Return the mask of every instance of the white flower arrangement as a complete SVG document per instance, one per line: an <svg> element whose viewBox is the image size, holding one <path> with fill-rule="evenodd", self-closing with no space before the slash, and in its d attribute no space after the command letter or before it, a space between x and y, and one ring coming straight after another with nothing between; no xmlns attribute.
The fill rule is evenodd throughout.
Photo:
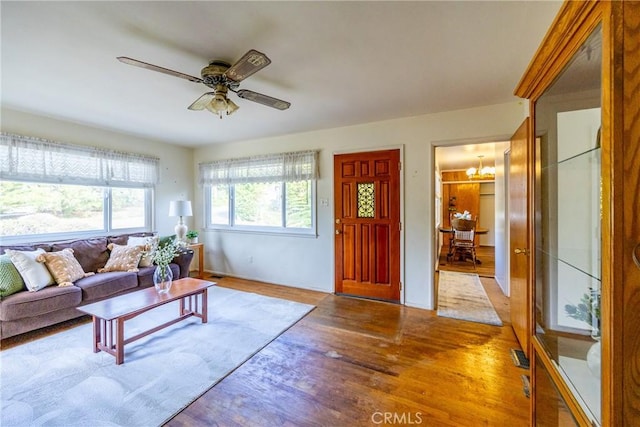
<svg viewBox="0 0 640 427"><path fill-rule="evenodd" d="M472 218L470 212L469 213L466 209L463 213L456 213L454 214L454 218L458 219L471 220Z"/></svg>
<svg viewBox="0 0 640 427"><path fill-rule="evenodd" d="M177 256L180 252L181 246L174 241L172 241L161 247L157 247L153 252L151 257L153 261L157 266L164 267L168 266L171 262L175 256Z"/></svg>

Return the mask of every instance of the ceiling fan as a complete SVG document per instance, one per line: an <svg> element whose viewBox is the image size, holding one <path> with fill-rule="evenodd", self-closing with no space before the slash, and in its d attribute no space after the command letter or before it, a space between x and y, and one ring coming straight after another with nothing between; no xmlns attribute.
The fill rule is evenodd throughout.
<svg viewBox="0 0 640 427"><path fill-rule="evenodd" d="M284 110L290 107L291 103L276 98L245 89L238 90L240 82L270 64L271 60L264 54L252 48L233 65L221 60L214 60L201 70L201 78L179 72L127 57L117 57L118 60L124 63L159 72L198 83L202 83L215 90L204 94L190 105L187 109L194 110L201 110L206 109L222 118L223 114L229 115L235 112L239 107L226 96L229 90L235 93L241 98L262 104L280 110Z"/></svg>

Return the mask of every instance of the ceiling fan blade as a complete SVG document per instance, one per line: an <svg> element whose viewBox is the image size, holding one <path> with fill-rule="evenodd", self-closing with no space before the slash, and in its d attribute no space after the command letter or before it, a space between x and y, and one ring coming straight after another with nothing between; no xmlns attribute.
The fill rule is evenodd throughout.
<svg viewBox="0 0 640 427"><path fill-rule="evenodd" d="M271 60L264 54L253 49L251 49L224 73L226 77L236 82L240 82L270 64Z"/></svg>
<svg viewBox="0 0 640 427"><path fill-rule="evenodd" d="M215 95L215 93L213 92L207 92L200 97L189 106L188 109L193 110L202 110L206 108L211 102Z"/></svg>
<svg viewBox="0 0 640 427"><path fill-rule="evenodd" d="M291 103L279 99L255 92L248 90L242 90L237 91L237 95L241 98L245 99L265 105L274 108L281 110L285 110L290 107Z"/></svg>
<svg viewBox="0 0 640 427"><path fill-rule="evenodd" d="M200 78L179 72L162 67L158 66L134 59L127 57L117 57L118 60L123 63L136 66L150 70L181 78L194 82L199 83L204 81Z"/></svg>

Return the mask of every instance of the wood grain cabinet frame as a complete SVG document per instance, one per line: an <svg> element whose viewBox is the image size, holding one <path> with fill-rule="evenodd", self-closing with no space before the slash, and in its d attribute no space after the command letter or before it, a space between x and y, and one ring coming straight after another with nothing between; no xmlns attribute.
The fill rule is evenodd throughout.
<svg viewBox="0 0 640 427"><path fill-rule="evenodd" d="M599 143L601 216L600 221L601 244L600 248L601 312L601 388L600 421L595 423L585 412L574 387L559 368L551 353L536 335L535 309L537 296L535 290L536 271L534 266L530 272L532 340L533 344L531 418L532 425L560 425L567 420L565 410L562 416L551 417L543 410L551 400L544 400L544 391L554 387L576 425L640 426L640 270L634 261L633 253L640 240L640 97L640 1L567 1L563 5L515 91L516 96L529 99L532 123L529 137L530 153L535 154L536 122L536 103L554 84L563 71L584 47L584 43L595 30L601 31L602 56L601 61L601 126ZM532 242L541 237L534 225L535 212L531 211L530 227ZM532 161L529 185L534 189L536 182L535 156ZM532 192L530 204L534 205L536 194ZM530 255L536 257L535 250Z"/></svg>

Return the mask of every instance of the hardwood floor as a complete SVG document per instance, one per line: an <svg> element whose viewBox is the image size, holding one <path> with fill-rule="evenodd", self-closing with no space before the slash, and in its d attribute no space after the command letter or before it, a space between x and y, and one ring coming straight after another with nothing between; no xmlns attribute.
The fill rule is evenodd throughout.
<svg viewBox="0 0 640 427"><path fill-rule="evenodd" d="M495 249L491 246L480 246L477 250L477 258L482 262L476 265L476 269L474 269L472 260L459 261L461 260L454 260L448 261L446 256L448 251L448 246L443 246L440 252L438 270L475 273L482 277L495 277Z"/></svg>
<svg viewBox="0 0 640 427"><path fill-rule="evenodd" d="M332 295L229 278L216 280L221 286L318 305L316 309L250 359L171 420L168 426L346 426L391 425L460 426L528 426L528 399L523 395L520 375L528 372L513 365L509 351L518 346L510 326L499 327L438 317L434 312L374 301Z"/></svg>
<svg viewBox="0 0 640 427"><path fill-rule="evenodd" d="M340 296L232 278L213 279L220 286L312 304L318 307L264 348L168 422L168 426L335 426L419 425L432 427L443 426L528 426L529 401L522 392L521 375L529 372L515 366L510 357L510 348L519 348L510 325L499 327L439 317L434 312L381 302ZM84 318L1 342L3 349L89 321ZM497 287L495 280L482 278L485 288Z"/></svg>

